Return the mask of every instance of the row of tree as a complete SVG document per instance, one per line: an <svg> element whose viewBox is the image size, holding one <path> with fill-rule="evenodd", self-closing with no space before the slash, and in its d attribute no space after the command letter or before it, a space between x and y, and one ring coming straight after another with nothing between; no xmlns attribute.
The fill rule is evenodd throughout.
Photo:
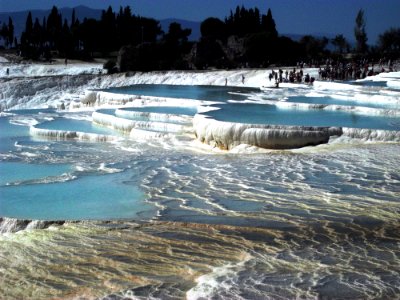
<svg viewBox="0 0 400 300"><path fill-rule="evenodd" d="M247 9L239 6L223 20L216 18L208 18L201 23L201 39L193 43L187 40L192 30L183 28L177 23L172 23L166 33L161 30L160 23L155 19L141 17L133 14L129 6L114 12L111 7L103 11L100 20L91 19L77 20L74 9L69 23L54 6L47 18L33 20L30 11L27 17L25 29L18 43L14 36L14 27L11 17L8 23L1 26L0 35L7 47L16 46L23 57L33 59L50 59L52 55L71 58L91 58L95 56L111 56L119 51L118 66L121 71L132 70L179 69L201 69L209 67L232 68L241 66L264 67L270 64L291 64L301 61L319 60L334 55L340 57L351 52L360 55L385 55L389 58L398 58L400 54L400 28L392 28L380 35L378 46L368 48L365 27L364 11L360 10L356 16L354 32L356 44L353 50L343 35L338 35L333 39L305 36L298 41L279 35L270 9L263 15L258 8ZM336 47L333 53L327 49L329 43ZM107 66L112 70L115 66L111 61Z"/></svg>
<svg viewBox="0 0 400 300"><path fill-rule="evenodd" d="M51 54L57 53L61 57L70 57L91 58L96 51L101 55L106 55L114 51L118 51L122 45L135 45L146 42L154 42L162 32L159 24L156 20L132 15L131 11L129 7L121 8L118 14L114 13L110 6L107 10L102 12L100 20L90 19L85 18L82 22L75 17L75 10L73 10L70 22L63 18L55 5L46 19L45 16L42 21L37 18L33 21L31 12L29 12L26 21L25 29L22 34L18 46L23 57L35 59L42 58L49 59ZM10 33L10 26L3 25L3 31L7 37ZM6 46L10 45L7 39Z"/></svg>
<svg viewBox="0 0 400 300"><path fill-rule="evenodd" d="M8 24L4 23L3 24L0 29L0 38L4 40L4 43L6 47L12 47L12 43L13 45L14 41L16 46L18 44L16 39L14 36L14 26L11 17L9 17Z"/></svg>

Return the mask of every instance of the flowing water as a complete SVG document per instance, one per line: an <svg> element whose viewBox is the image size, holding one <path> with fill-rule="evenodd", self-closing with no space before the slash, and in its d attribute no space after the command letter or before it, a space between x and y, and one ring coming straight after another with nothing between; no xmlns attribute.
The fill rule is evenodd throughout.
<svg viewBox="0 0 400 300"><path fill-rule="evenodd" d="M366 142L362 140L334 137L327 144L299 149L267 151L239 147L234 151L218 151L200 145L183 133L167 138L146 140L130 138L126 134L90 123L91 112L71 113L45 109L39 110L11 111L0 116L0 298L9 299L286 299L400 299L400 201L400 145L396 142ZM109 142L31 135L29 125L44 130L61 130L80 131L101 135L114 135L118 138ZM238 99L226 98L217 110L206 113L222 113L225 107L258 108L250 111L255 119L266 97L279 102L273 90L270 95L251 95ZM184 113L186 107L161 109L151 106L150 113ZM245 104L247 99L259 96L257 104ZM381 89L380 85L371 88Z"/></svg>

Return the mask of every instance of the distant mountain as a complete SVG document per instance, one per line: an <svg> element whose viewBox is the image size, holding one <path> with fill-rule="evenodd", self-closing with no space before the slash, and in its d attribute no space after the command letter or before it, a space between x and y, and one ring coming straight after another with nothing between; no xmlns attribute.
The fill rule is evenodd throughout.
<svg viewBox="0 0 400 300"><path fill-rule="evenodd" d="M325 37L329 39L333 39L336 35L328 33L313 33L297 34L283 33L282 36L285 36L290 38L295 41L300 41L301 38L307 35L310 35L317 38L321 38Z"/></svg>
<svg viewBox="0 0 400 300"><path fill-rule="evenodd" d="M301 38L305 36L306 35L310 35L317 38L321 38L325 37L329 39L330 42L334 37L335 39L336 34L324 33L308 33L306 34L281 34L281 35L289 38L297 42L301 40ZM347 41L352 49L353 48L354 48L356 43L355 42L353 39L347 39ZM331 42L327 45L327 49L331 51L335 50L335 48L332 44Z"/></svg>
<svg viewBox="0 0 400 300"><path fill-rule="evenodd" d="M167 33L169 29L169 25L174 22L181 24L182 29L191 29L192 31L190 37L189 35L189 40L192 41L196 41L200 39L201 35L200 28L201 22L190 21L181 19L168 18L170 19L166 19L160 20L160 24L164 32Z"/></svg>
<svg viewBox="0 0 400 300"><path fill-rule="evenodd" d="M0 22L8 24L8 18L11 17L13 21L14 27L15 36L19 38L21 34L25 29L25 25L26 21L29 11L22 11L20 12L0 12ZM75 17L81 21L85 18L89 18L100 19L102 10L97 9L93 9L85 6L76 6L75 9ZM31 10L33 21L33 23L37 17L41 25L44 17L47 18L51 11L50 9L48 10ZM72 12L73 8L60 8L58 9L61 14L63 18L70 22L72 17Z"/></svg>

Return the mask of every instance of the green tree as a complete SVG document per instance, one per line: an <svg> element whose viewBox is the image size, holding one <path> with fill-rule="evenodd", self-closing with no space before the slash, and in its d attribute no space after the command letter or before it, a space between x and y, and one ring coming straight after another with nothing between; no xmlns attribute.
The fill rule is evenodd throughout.
<svg viewBox="0 0 400 300"><path fill-rule="evenodd" d="M8 24L8 29L6 41L6 45L10 47L11 47L14 40L14 27L13 22L11 18L12 17L9 17Z"/></svg>
<svg viewBox="0 0 400 300"><path fill-rule="evenodd" d="M268 64L268 62L275 61L274 48L272 45L275 44L276 39L269 34L265 32L260 32L262 33L257 33L249 35L246 39L245 46L246 51L245 52L246 61L249 65L253 67L257 67L264 66Z"/></svg>
<svg viewBox="0 0 400 300"><path fill-rule="evenodd" d="M108 52L113 51L118 49L117 41L118 35L117 37L116 18L115 14L110 5L106 11L102 10L102 14L100 24L101 37L99 41L101 46L101 50L104 52Z"/></svg>
<svg viewBox="0 0 400 300"><path fill-rule="evenodd" d="M51 48L56 49L57 49L61 41L62 23L62 17L58 10L56 6L53 6L53 7L50 14L47 19L47 27L46 29L50 46Z"/></svg>
<svg viewBox="0 0 400 300"><path fill-rule="evenodd" d="M221 39L221 40L225 38L227 33L226 29L226 25L224 22L217 18L210 17L205 20L201 23L200 29L202 38L208 38Z"/></svg>
<svg viewBox="0 0 400 300"><path fill-rule="evenodd" d="M39 22L38 18L36 18L33 26L32 33L32 43L35 47L39 47L42 46L44 41L43 36L43 31L42 27Z"/></svg>
<svg viewBox="0 0 400 300"><path fill-rule="evenodd" d="M337 52L341 54L343 54L349 47L349 45L347 41L343 35L341 34L337 35L332 39L331 42L336 49Z"/></svg>
<svg viewBox="0 0 400 300"><path fill-rule="evenodd" d="M159 22L154 19L142 17L135 17L137 20L138 25L136 29L136 32L140 32L140 43L155 43L160 35L162 34L161 26L160 26Z"/></svg>
<svg viewBox="0 0 400 300"><path fill-rule="evenodd" d="M248 34L257 33L262 31L260 16L260 12L259 12L258 8L251 9L247 9L243 6L241 7L237 6L234 14L232 10L229 17L225 19L225 23L227 28L228 35L244 36Z"/></svg>
<svg viewBox="0 0 400 300"><path fill-rule="evenodd" d="M128 5L127 7L123 8L121 7L116 19L116 23L118 36L118 44L122 46L132 44L133 37L130 33L132 26L132 19L133 21L131 9Z"/></svg>
<svg viewBox="0 0 400 300"><path fill-rule="evenodd" d="M390 29L384 32L383 34L379 35L379 39L378 43L380 51L386 54L388 54L396 56L396 58L400 57L400 28L390 28Z"/></svg>
<svg viewBox="0 0 400 300"><path fill-rule="evenodd" d="M329 39L325 37L321 38L316 38L310 35L306 35L300 39L299 43L308 59L312 59L316 58L321 57L327 52L326 47L329 41Z"/></svg>
<svg viewBox="0 0 400 300"><path fill-rule="evenodd" d="M190 43L188 43L188 38L191 33L191 29L182 29L181 24L174 22L169 25L169 30L167 34L165 34L162 43L162 51L159 55L161 59L160 68L165 69L185 69L187 68L183 58L190 50Z"/></svg>
<svg viewBox="0 0 400 300"><path fill-rule="evenodd" d="M204 69L208 67L226 67L227 60L223 49L220 42L211 39L202 39L196 44L195 48L196 56L195 54L194 63L197 69Z"/></svg>
<svg viewBox="0 0 400 300"><path fill-rule="evenodd" d="M0 30L0 37L5 41L6 41L8 34L8 28L6 24L4 22Z"/></svg>
<svg viewBox="0 0 400 300"><path fill-rule="evenodd" d="M25 40L23 41L27 44L29 44L31 43L33 27L32 15L30 11L29 11L26 22L25 31L24 30L25 36Z"/></svg>
<svg viewBox="0 0 400 300"><path fill-rule="evenodd" d="M47 26L47 21L46 17L43 17L41 29L41 41L42 45L44 45L48 39Z"/></svg>
<svg viewBox="0 0 400 300"><path fill-rule="evenodd" d="M172 44L177 45L181 45L186 42L188 41L188 37L191 33L191 29L182 29L180 24L176 22L174 22L169 25L169 30L165 37L166 42Z"/></svg>
<svg viewBox="0 0 400 300"><path fill-rule="evenodd" d="M366 22L364 18L364 10L360 9L356 17L355 23L356 23L354 30L355 40L356 38L356 52L363 54L367 52L368 48L367 44L367 40L368 40L365 28L366 26Z"/></svg>
<svg viewBox="0 0 400 300"><path fill-rule="evenodd" d="M66 19L65 18L63 25L61 33L61 37L58 48L61 53L62 53L64 57L71 57L73 49L73 41L71 32Z"/></svg>
<svg viewBox="0 0 400 300"><path fill-rule="evenodd" d="M99 49L98 42L99 44L100 35L99 22L94 19L89 19L85 18L78 28L78 34L79 38L82 42L83 52L84 58L89 58L89 59L93 58L93 52Z"/></svg>
<svg viewBox="0 0 400 300"><path fill-rule="evenodd" d="M71 23L71 29L75 24L76 22L75 9L72 10Z"/></svg>
<svg viewBox="0 0 400 300"><path fill-rule="evenodd" d="M274 19L273 20L271 9L268 9L267 15L262 17L262 26L264 31L272 36L277 37L278 35L278 33L276 29L276 25Z"/></svg>
<svg viewBox="0 0 400 300"><path fill-rule="evenodd" d="M25 31L21 33L21 48L22 56L34 59L36 59L40 56L38 49L35 45L33 27L32 15L29 11L26 21Z"/></svg>
<svg viewBox="0 0 400 300"><path fill-rule="evenodd" d="M71 24L70 28L71 38L72 45L71 45L73 52L79 51L79 38L78 31L80 23L78 19L76 18L75 13L75 9L73 9L71 19Z"/></svg>

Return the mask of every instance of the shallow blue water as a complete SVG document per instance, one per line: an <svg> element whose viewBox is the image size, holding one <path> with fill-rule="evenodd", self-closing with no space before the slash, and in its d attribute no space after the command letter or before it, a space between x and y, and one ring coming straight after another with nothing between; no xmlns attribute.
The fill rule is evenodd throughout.
<svg viewBox="0 0 400 300"><path fill-rule="evenodd" d="M393 130L400 130L400 117L376 116L368 116L355 114L350 112L340 111L314 110L302 110L289 108L284 110L273 105L255 104L230 104L226 105L219 105L223 109L208 112L207 115L221 121L256 124L285 125L312 126L332 126L358 128Z"/></svg>
<svg viewBox="0 0 400 300"><path fill-rule="evenodd" d="M300 103L321 104L332 105L355 106L369 107L373 108L392 109L400 109L400 103L387 103L373 102L359 101L347 99L336 99L333 97L318 97L296 96L291 96L293 97L288 97L287 102Z"/></svg>
<svg viewBox="0 0 400 300"><path fill-rule="evenodd" d="M11 186L4 186L0 187L0 215L15 218L22 218L50 220L75 220L98 219L102 220L127 218L134 219L142 217L148 217L154 213L154 206L144 203L145 195L133 185L123 183L127 176L126 172L122 173L114 174L86 176L70 181L65 181L57 182L55 177L55 182L51 183L36 183ZM49 169L49 167L40 165L33 166L21 164L16 171L31 171L36 168L36 175L38 177Z"/></svg>
<svg viewBox="0 0 400 300"><path fill-rule="evenodd" d="M177 98L201 100L217 101L236 100L244 100L248 96L235 94L237 93L248 94L254 92L259 92L259 90L254 88L235 87L215 86L204 86L164 85L157 85L159 84L152 85L141 84L137 85L107 89L104 91L109 92L123 94L152 96Z"/></svg>
<svg viewBox="0 0 400 300"><path fill-rule="evenodd" d="M19 136L20 137L27 136L30 129L26 126L20 126L12 124L9 122L9 118L5 117L0 117L0 151L7 151L11 150L14 146L15 143Z"/></svg>
<svg viewBox="0 0 400 300"><path fill-rule="evenodd" d="M101 153L104 149L99 145L73 141L53 142L37 141L29 135L29 127L11 124L12 117L0 117L0 153L4 157L0 162L0 217L11 217L23 219L64 220L76 220L99 219L103 220L128 218L133 219L149 218L155 214L155 206L145 203L145 194L139 188L136 182L129 179L138 175L135 170L123 168L109 171L100 166L95 152L90 152L89 148L93 147ZM41 123L37 127L58 130L71 130L107 134L116 134L111 130L101 127L93 126L90 122L60 117L54 120ZM40 111L32 110L18 113L18 120L25 115L22 119L39 118ZM8 153L12 154L11 160L7 158Z"/></svg>
<svg viewBox="0 0 400 300"><path fill-rule="evenodd" d="M71 166L62 164L43 164L39 165L29 164L25 164L17 162L0 162L0 186L8 184L19 184L17 182L34 180L34 179L60 175L67 172L71 172Z"/></svg>

